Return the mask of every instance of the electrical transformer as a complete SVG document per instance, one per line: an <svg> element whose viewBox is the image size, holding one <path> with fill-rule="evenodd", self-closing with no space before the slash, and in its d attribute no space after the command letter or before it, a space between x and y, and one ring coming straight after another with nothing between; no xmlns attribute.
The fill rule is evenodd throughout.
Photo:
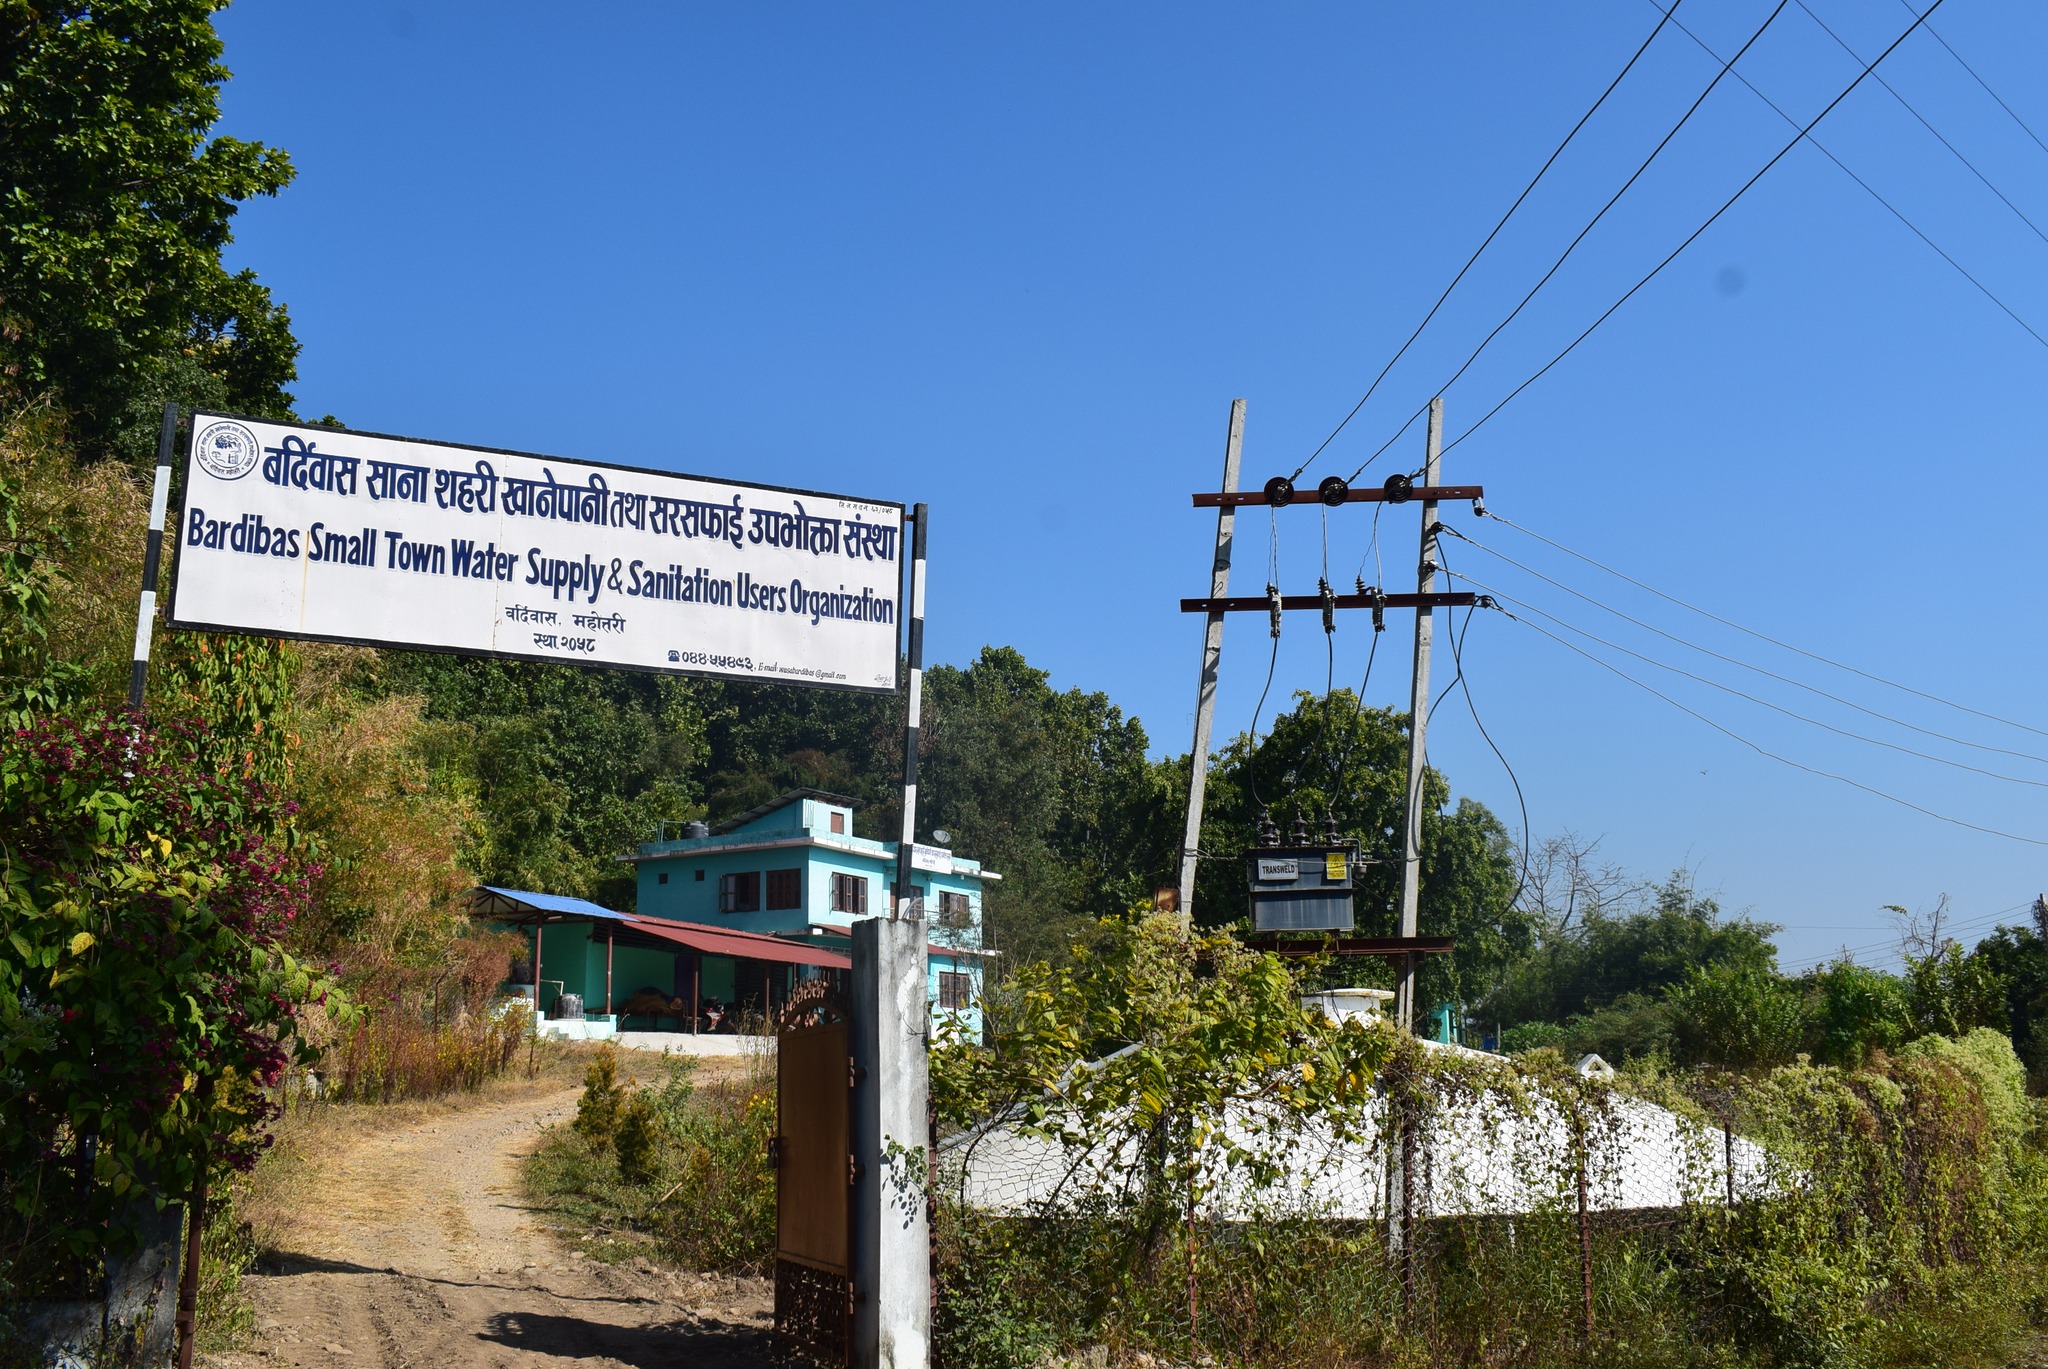
<svg viewBox="0 0 2048 1369"><path fill-rule="evenodd" d="M1249 892L1256 931L1349 931L1354 927L1353 880L1356 850L1352 845L1278 845L1253 848L1246 852Z"/></svg>

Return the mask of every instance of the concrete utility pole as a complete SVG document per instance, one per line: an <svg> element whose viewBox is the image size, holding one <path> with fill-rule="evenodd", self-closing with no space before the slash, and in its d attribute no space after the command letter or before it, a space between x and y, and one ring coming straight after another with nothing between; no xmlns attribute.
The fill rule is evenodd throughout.
<svg viewBox="0 0 2048 1369"><path fill-rule="evenodd" d="M1206 764L1209 753L1225 614L1218 608L1208 613L1191 760L1190 788L1178 887L1178 910L1184 926L1191 920L1206 783ZM1210 597L1218 601L1227 595L1234 531L1235 504L1220 505ZM1231 494L1237 490L1246 402L1242 397L1232 401L1227 433L1222 490Z"/></svg>
<svg viewBox="0 0 2048 1369"><path fill-rule="evenodd" d="M1411 729L1406 814L1404 832L1399 935L1408 939L1418 935L1419 885L1424 798L1423 789L1434 611L1426 601L1416 609L1414 660L1411 690ZM1427 499L1422 505L1422 527L1418 573L1418 593L1425 596L1434 593L1437 572L1436 501ZM1442 400L1439 396L1430 402L1427 422L1426 459L1422 483L1427 488L1441 484ZM1404 1030L1415 1030L1416 959L1411 953L1403 960L1396 1001L1397 1019Z"/></svg>

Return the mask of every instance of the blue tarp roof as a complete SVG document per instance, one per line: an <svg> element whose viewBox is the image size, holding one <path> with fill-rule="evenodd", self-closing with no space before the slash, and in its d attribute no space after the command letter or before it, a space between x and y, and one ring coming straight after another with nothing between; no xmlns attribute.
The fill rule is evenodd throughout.
<svg viewBox="0 0 2048 1369"><path fill-rule="evenodd" d="M492 886L480 886L477 891L476 912L486 916L502 916L533 912L580 917L590 917L622 921L628 920L628 915L582 899L537 892L508 889Z"/></svg>

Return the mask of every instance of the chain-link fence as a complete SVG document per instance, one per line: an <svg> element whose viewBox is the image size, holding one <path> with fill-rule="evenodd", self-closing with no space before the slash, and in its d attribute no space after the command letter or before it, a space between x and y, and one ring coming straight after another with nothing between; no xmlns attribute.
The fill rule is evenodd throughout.
<svg viewBox="0 0 2048 1369"><path fill-rule="evenodd" d="M1185 1362L1302 1364L1881 1363L1883 1340L1901 1327L1946 1326L1949 1349L1991 1323L1933 1290L1975 1285L2030 1244L2035 1170L2025 1139L2031 1115L2008 1044L1940 1044L1857 1072L1799 1066L1758 1078L1665 1074L1616 1079L1577 1071L1552 1055L1519 1061L1405 1040L1351 1113L1290 1111L1286 1090L1230 1103L1213 1116L1176 1115L1170 1098L1082 1135L1053 1099L952 1134L940 1146L941 1359L963 1365L1030 1364L1061 1354L1116 1358L1142 1350Z"/></svg>

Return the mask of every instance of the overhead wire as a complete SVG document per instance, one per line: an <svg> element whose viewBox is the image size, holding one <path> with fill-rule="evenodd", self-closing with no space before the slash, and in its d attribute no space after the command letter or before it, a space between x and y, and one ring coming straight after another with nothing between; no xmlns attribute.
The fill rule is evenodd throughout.
<svg viewBox="0 0 2048 1369"><path fill-rule="evenodd" d="M1897 89L1880 75L1874 79L1908 112L2042 241L2048 245L2048 235L1948 138L1944 135ZM1808 17L1855 61L1862 60L1853 47L1830 26L1803 0L1794 0Z"/></svg>
<svg viewBox="0 0 2048 1369"><path fill-rule="evenodd" d="M1436 316L1450 296L1577 135L1598 111L1661 33L1671 14L1666 12L1655 27L1601 94L1572 127L1445 288L1417 326L1378 373L1350 412L1294 472L1290 479L1297 479L1345 429L1363 408L1390 372Z"/></svg>
<svg viewBox="0 0 2048 1369"><path fill-rule="evenodd" d="M2048 756L1989 745L1927 728L1869 707L1797 679L1713 649L1652 624L1554 578L1446 524L1443 531L1549 585L1637 627L1709 657L1799 689L1884 722L1956 745L2048 765Z"/></svg>
<svg viewBox="0 0 2048 1369"><path fill-rule="evenodd" d="M1968 714L2037 735L2048 736L2048 729L2040 728L1966 705L1875 674L1761 632L1686 601L1520 524L1487 508L1484 516L1657 597L1768 644L1907 694Z"/></svg>
<svg viewBox="0 0 2048 1369"><path fill-rule="evenodd" d="M1441 449L1446 453L1474 434L1517 397L1566 358L1623 305L1665 269L1787 155L1834 109L1861 85L1871 72L1926 20L1923 14L1868 65L1808 123L1684 240L1539 369L1524 380L1454 440ZM1935 0L1926 13L1930 15L1947 0ZM2048 347L2048 339L2036 338Z"/></svg>
<svg viewBox="0 0 2048 1369"><path fill-rule="evenodd" d="M1269 508L1269 572L1266 590L1269 601L1271 647L1268 672L1254 712L1246 743L1246 771L1248 786L1254 803L1262 808L1265 806L1258 789L1257 780L1256 754L1258 721L1269 693L1276 669L1282 617L1278 584L1278 535L1277 508Z"/></svg>
<svg viewBox="0 0 2048 1369"><path fill-rule="evenodd" d="M1976 289L2036 340L2048 346L2048 339L1894 204L1808 131L1803 134L1806 142L1830 161ZM1746 87L1791 126L1798 128L1798 121L1738 70L1735 75ZM1711 57L1721 60L1714 49L1681 21L1673 19L1675 26ZM1668 13L1657 0L1646 1L1661 13Z"/></svg>
<svg viewBox="0 0 2048 1369"><path fill-rule="evenodd" d="M1842 945L1823 955L1803 957L1790 962L1782 968L1790 972L1800 972L1831 963L1845 952L1853 954L1889 949L1900 945L1902 938L1896 936L1886 940L1855 945ZM1951 936L1958 933L1989 928L1995 930L2000 921L2012 913L2031 907L2031 899L1996 912L1981 915L1944 925L1943 931ZM1848 929L1853 934L1861 934L1862 929Z"/></svg>
<svg viewBox="0 0 2048 1369"><path fill-rule="evenodd" d="M1792 0L1781 0L1731 59L1722 63L1707 85L1626 180L1579 231L1538 280L1498 324L1493 327L1447 380L1431 392L1441 396L1465 374L1503 330L1509 326L1564 265L1583 241L1645 173L1705 102L1722 80L1762 37Z"/></svg>
<svg viewBox="0 0 2048 1369"><path fill-rule="evenodd" d="M1985 777L2023 786L2048 789L2048 781L2008 775L1852 731L1809 716L1710 678L1660 660L1609 640L1577 626L1538 606L1462 573L1461 578L1498 598L1517 605L1554 623L1575 635L1658 668L1765 708L1789 718L1837 735Z"/></svg>
<svg viewBox="0 0 2048 1369"><path fill-rule="evenodd" d="M2048 847L2048 841L1984 826L1945 814L1840 774L1805 764L1772 751L1667 695L1616 666L1537 624L1524 619L1504 608L1496 607L1496 611L1590 661L1760 755L1796 770L1819 777L1831 779L1944 823L2029 845Z"/></svg>
<svg viewBox="0 0 2048 1369"><path fill-rule="evenodd" d="M1996 90L1982 77L1931 24L1926 24L1926 30L1950 55L2044 152L2048 152L2048 145ZM1902 5L1910 12L1915 12L1909 0L1901 0Z"/></svg>
<svg viewBox="0 0 2048 1369"><path fill-rule="evenodd" d="M1354 749L1365 696L1376 658L1377 644L1385 628L1383 609L1374 606L1372 618L1372 630L1367 659L1358 691L1354 699L1354 711L1343 749L1332 774L1332 801ZM1369 556L1375 563L1376 576L1371 592L1381 593L1384 580L1383 569L1379 557L1379 515L1385 504L1375 504L1369 547L1361 557L1357 577L1359 593L1368 593L1363 581L1363 568Z"/></svg>

